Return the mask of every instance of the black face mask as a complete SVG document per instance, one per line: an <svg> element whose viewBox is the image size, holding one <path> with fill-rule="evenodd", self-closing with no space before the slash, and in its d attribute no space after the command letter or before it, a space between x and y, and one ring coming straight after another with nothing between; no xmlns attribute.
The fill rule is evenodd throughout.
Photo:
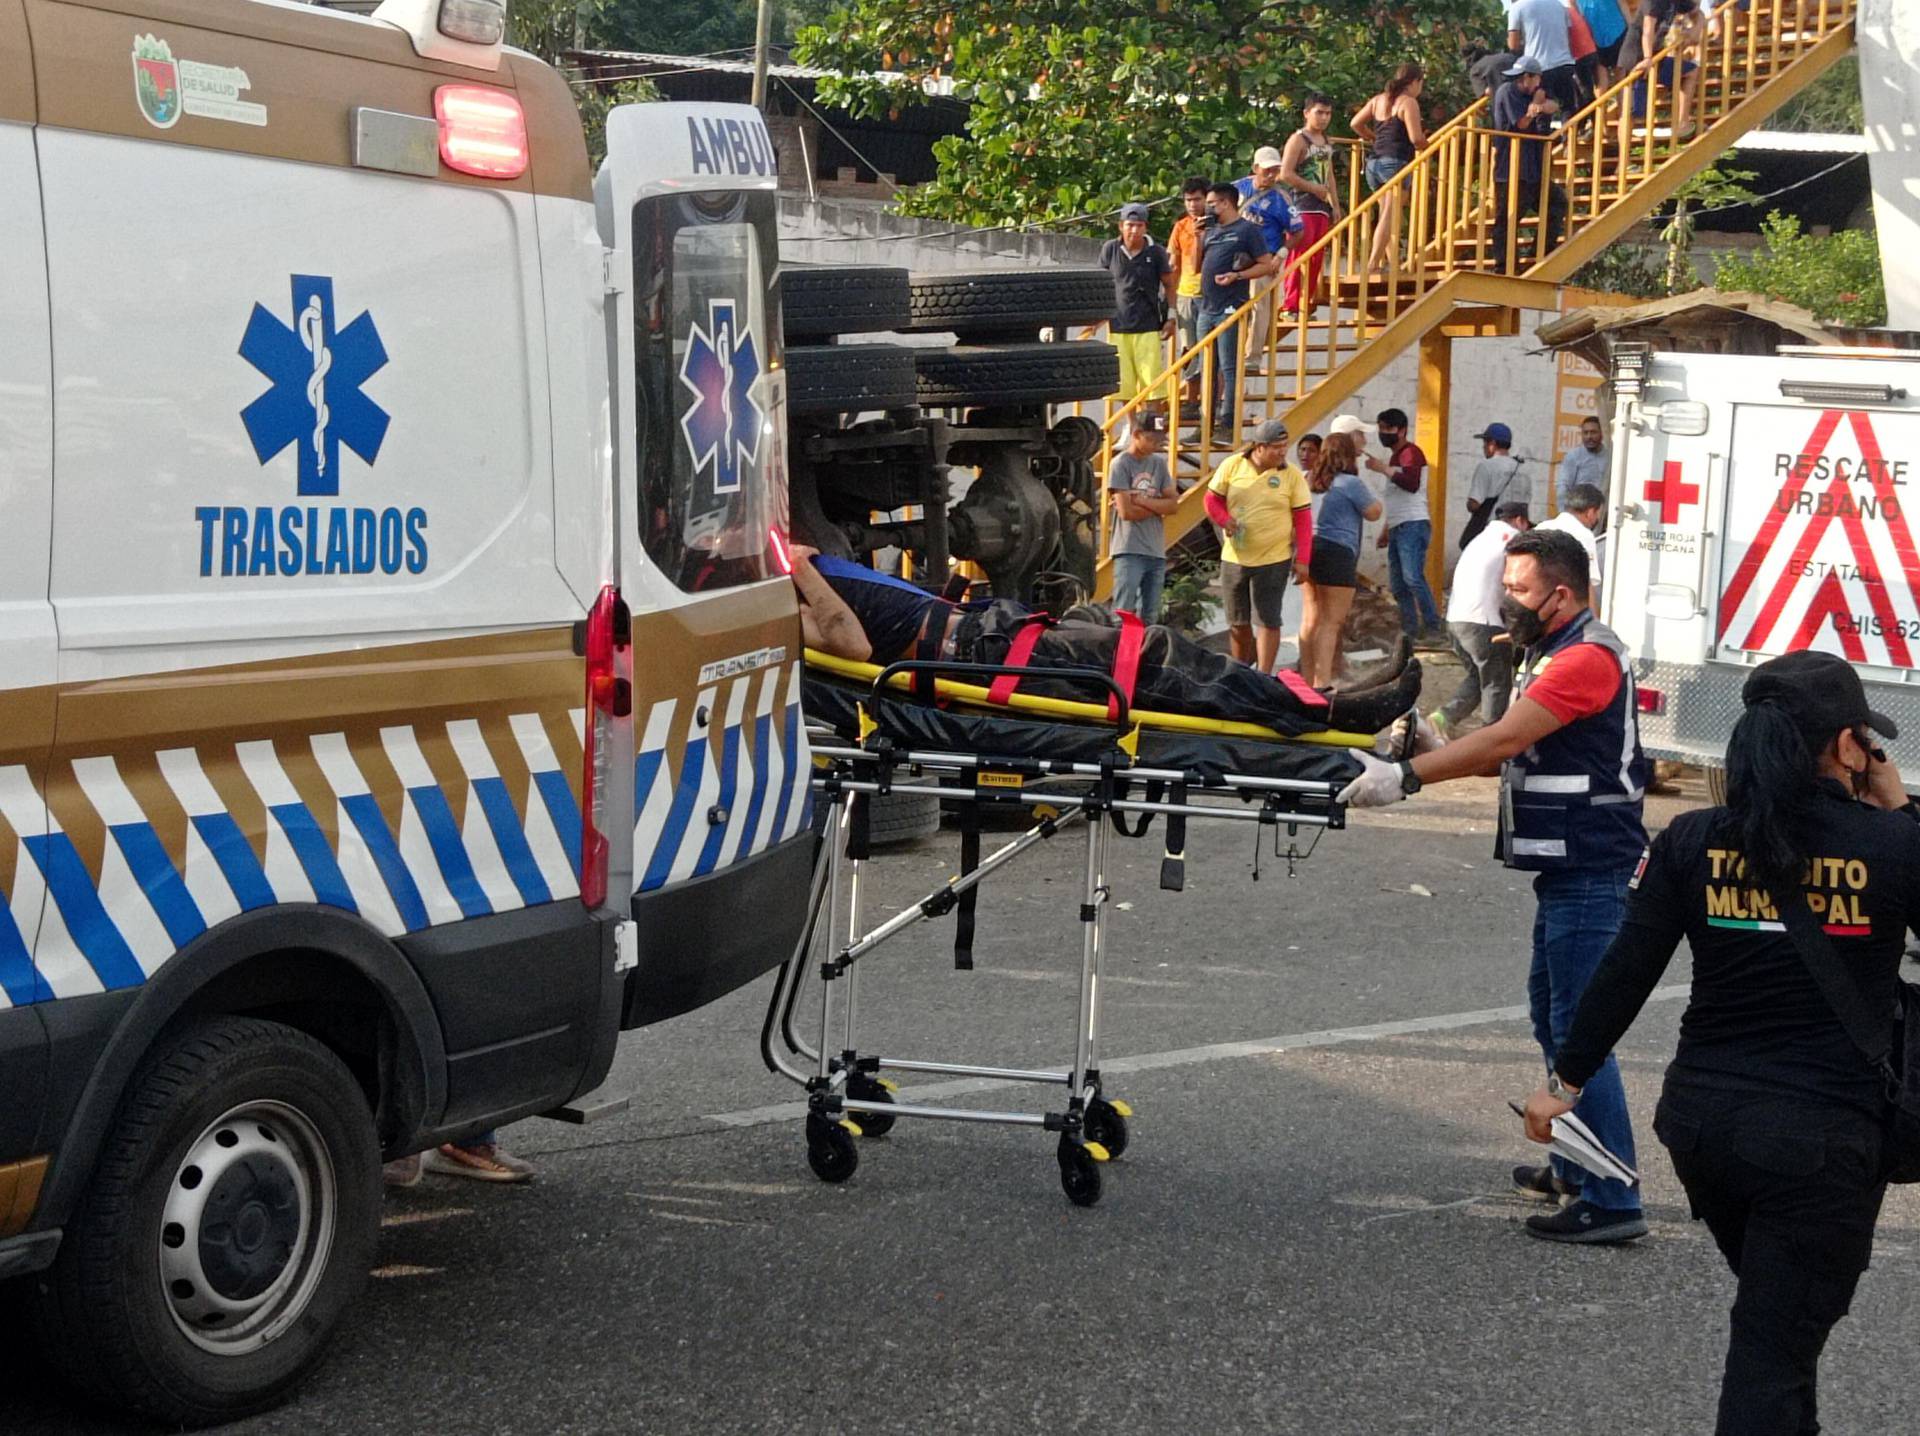
<svg viewBox="0 0 1920 1436"><path fill-rule="evenodd" d="M1540 610L1529 607L1510 594L1503 596L1500 605L1500 614L1506 630L1516 645L1522 648L1531 647L1547 634L1547 623Z"/></svg>
<svg viewBox="0 0 1920 1436"><path fill-rule="evenodd" d="M1392 431L1380 430L1376 434L1382 446L1391 452L1398 443L1398 435Z"/></svg>

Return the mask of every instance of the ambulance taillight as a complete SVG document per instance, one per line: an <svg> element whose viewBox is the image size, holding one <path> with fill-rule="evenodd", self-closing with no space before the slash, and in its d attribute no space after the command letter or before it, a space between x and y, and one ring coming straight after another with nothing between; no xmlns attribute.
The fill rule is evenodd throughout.
<svg viewBox="0 0 1920 1436"><path fill-rule="evenodd" d="M478 86L446 85L435 90L435 114L439 129L439 149L442 163L459 172L490 179L514 179L525 173L528 162L528 145L524 117L519 101L510 93Z"/></svg>
<svg viewBox="0 0 1920 1436"><path fill-rule="evenodd" d="M584 646L586 700L580 885L582 902L591 910L606 904L611 847L607 821L608 804L616 785L614 728L617 722L632 714L631 682L622 672L621 655L631 642L630 619L626 605L612 585L604 587L586 621Z"/></svg>
<svg viewBox="0 0 1920 1436"><path fill-rule="evenodd" d="M1636 688L1636 708L1640 714L1657 715L1664 712L1666 705L1666 696L1663 690L1641 686Z"/></svg>

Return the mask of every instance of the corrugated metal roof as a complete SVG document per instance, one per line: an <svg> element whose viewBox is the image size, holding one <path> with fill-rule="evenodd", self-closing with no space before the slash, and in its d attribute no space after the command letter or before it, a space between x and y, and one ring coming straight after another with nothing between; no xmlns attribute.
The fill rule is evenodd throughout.
<svg viewBox="0 0 1920 1436"><path fill-rule="evenodd" d="M1740 137L1732 147L1737 151L1766 151L1839 155L1868 153L1865 136L1848 133L1823 133L1757 130Z"/></svg>
<svg viewBox="0 0 1920 1436"><path fill-rule="evenodd" d="M705 71L750 76L755 68L752 61L659 53L593 49L572 52L580 57L617 63L626 66L692 71ZM836 72L807 66L769 63L768 74L782 78L816 80L831 77Z"/></svg>

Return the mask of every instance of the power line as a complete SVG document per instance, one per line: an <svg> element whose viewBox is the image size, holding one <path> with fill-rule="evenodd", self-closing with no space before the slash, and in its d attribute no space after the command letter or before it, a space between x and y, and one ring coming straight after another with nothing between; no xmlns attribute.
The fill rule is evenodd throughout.
<svg viewBox="0 0 1920 1436"><path fill-rule="evenodd" d="M897 183L887 178L878 165L869 159L810 102L809 102L785 76L774 76L783 87L831 134L857 159L871 169L878 178L897 194L901 188Z"/></svg>
<svg viewBox="0 0 1920 1436"><path fill-rule="evenodd" d="M1749 198L1704 208L1689 209L1688 213L1693 216L1723 212L1734 209L1753 207L1823 178L1855 160L1864 157L1859 155L1847 155L1819 172L1784 185L1771 192ZM1661 223L1670 222L1674 216L1670 214L1663 217L1651 217L1648 223Z"/></svg>

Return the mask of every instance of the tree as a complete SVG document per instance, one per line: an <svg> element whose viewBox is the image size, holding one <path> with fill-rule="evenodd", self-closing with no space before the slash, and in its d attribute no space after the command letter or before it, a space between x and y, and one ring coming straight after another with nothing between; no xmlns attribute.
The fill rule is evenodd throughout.
<svg viewBox="0 0 1920 1436"><path fill-rule="evenodd" d="M939 177L903 198L902 210L973 224L1057 220L1105 210L1127 200L1174 193L1183 175L1243 176L1258 145L1281 143L1298 123L1300 102L1309 90L1324 90L1336 100L1336 128L1407 59L1423 62L1430 74L1423 106L1436 120L1454 112L1468 95L1459 46L1467 39L1494 42L1506 28L1498 0L1425 0L1417 6L1388 8L1356 0L1045 0L843 0L823 24L801 30L795 48L801 60L839 73L820 87L823 99L867 115L895 114L946 83L970 106L967 134L938 141Z"/></svg>
<svg viewBox="0 0 1920 1436"><path fill-rule="evenodd" d="M1715 283L1718 288L1756 292L1802 306L1823 320L1858 326L1874 326L1886 323L1887 310L1884 280L1876 234L1871 230L1847 230L1824 236L1804 234L1797 218L1774 211L1762 223L1765 250L1751 257L1725 256L1718 261Z"/></svg>
<svg viewBox="0 0 1920 1436"><path fill-rule="evenodd" d="M596 9L595 30L605 48L748 59L755 39L757 0L592 0ZM785 46L799 27L825 18L825 0L776 0L772 18L772 43Z"/></svg>
<svg viewBox="0 0 1920 1436"><path fill-rule="evenodd" d="M568 77L581 116L590 162L596 169L605 156L605 124L608 113L614 106L660 99L659 90L645 77L626 77L603 87L580 79L568 67L564 54L577 47L598 48L609 46L601 27L604 10L602 0L516 0L509 8L507 41L552 64Z"/></svg>

